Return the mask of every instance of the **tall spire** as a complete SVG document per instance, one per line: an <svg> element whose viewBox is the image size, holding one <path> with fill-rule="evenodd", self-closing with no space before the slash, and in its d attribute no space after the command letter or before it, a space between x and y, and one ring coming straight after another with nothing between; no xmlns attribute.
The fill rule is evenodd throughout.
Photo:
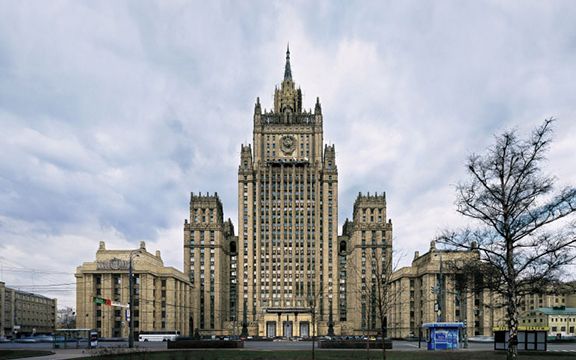
<svg viewBox="0 0 576 360"><path fill-rule="evenodd" d="M287 46L286 58L285 71L284 76L284 80L288 79L291 80L292 80L292 76L290 63L290 59L289 42Z"/></svg>

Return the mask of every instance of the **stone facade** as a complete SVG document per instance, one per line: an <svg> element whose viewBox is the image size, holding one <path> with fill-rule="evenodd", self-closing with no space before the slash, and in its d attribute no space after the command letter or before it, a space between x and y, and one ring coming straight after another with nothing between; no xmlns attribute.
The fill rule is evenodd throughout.
<svg viewBox="0 0 576 360"><path fill-rule="evenodd" d="M208 328L214 330L210 333L223 333L223 323L231 319L235 303L232 298L236 293L236 284L230 281L235 276L236 268L236 240L231 221L224 222L222 204L217 194L213 195L192 194L190 202L190 222L186 220L184 228L185 237L184 252L184 267L187 277L192 285L191 308L192 323L193 328Z"/></svg>
<svg viewBox="0 0 576 360"><path fill-rule="evenodd" d="M287 52L284 79L274 92L274 109L266 111L257 98L253 118L253 144L242 145L238 173L238 235L234 236L232 220L224 221L222 202L217 195L192 194L190 201L190 218L184 222L184 270L193 285L192 324L202 334L236 334L266 336L309 336L315 328L317 334L360 334L367 325L367 315L370 305L365 301L366 291L374 281L372 267L389 272L391 268L380 264L391 258L392 223L386 218L385 195L359 195L354 208L353 221L348 221L343 235L338 237L338 172L334 145L324 145L322 108L318 97L313 110L303 109L302 92L292 80L289 52Z"/></svg>
<svg viewBox="0 0 576 360"><path fill-rule="evenodd" d="M539 292L527 295L522 299L519 311L523 312L533 310L537 308L549 308L561 306L576 308L576 284L566 284L565 286L561 286L543 291L538 288Z"/></svg>
<svg viewBox="0 0 576 360"><path fill-rule="evenodd" d="M441 321L449 322L466 321L468 336L483 335L492 336L492 327L504 325L505 312L497 295L487 290L476 293L472 291L462 291L457 295L456 275L447 265L451 262L462 263L468 261L480 261L480 255L477 250L461 251L438 250L432 241L429 252L421 256L416 251L412 266L399 269L392 274L392 293L400 294L395 300L389 316L389 337L401 338L417 336L423 323L437 322L439 314L435 309L436 304L442 303L440 314ZM442 275L442 292L438 291L439 286L441 262L443 264Z"/></svg>
<svg viewBox="0 0 576 360"><path fill-rule="evenodd" d="M393 297L386 285L392 269L392 222L386 218L386 194L368 195L359 194L355 202L352 221L346 219L343 228L343 235L339 237L339 291L341 334L354 335L365 334L367 330L372 334L376 334L380 327L379 305L381 301L382 312L388 313ZM345 314L342 309L346 310Z"/></svg>
<svg viewBox="0 0 576 360"><path fill-rule="evenodd" d="M56 328L56 316L57 300L46 297L42 295L26 292L5 287L5 283L0 282L0 337L15 337L29 336L35 333L53 333Z"/></svg>
<svg viewBox="0 0 576 360"><path fill-rule="evenodd" d="M568 337L574 337L576 334L576 308L572 308L561 305L562 306L545 307L533 309L522 313L519 318L519 326L524 327L549 327L548 336L551 336L559 338Z"/></svg>
<svg viewBox="0 0 576 360"><path fill-rule="evenodd" d="M140 248L135 250L107 250L103 241L96 254L96 261L88 262L77 268L76 276L77 328L96 329L101 337L129 337L129 323L126 319L126 307L109 306L92 302L92 297L104 298L124 304L129 304L129 264L131 253L133 258L134 296L134 311L133 315L135 338L139 331L164 330L176 330L185 335L190 335L191 285L183 273L172 267L164 267L159 250L154 255L146 251L145 243L141 242Z"/></svg>

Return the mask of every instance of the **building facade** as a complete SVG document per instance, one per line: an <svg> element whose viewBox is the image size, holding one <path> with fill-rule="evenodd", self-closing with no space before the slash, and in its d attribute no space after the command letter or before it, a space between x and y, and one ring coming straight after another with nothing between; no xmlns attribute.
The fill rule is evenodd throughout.
<svg viewBox="0 0 576 360"><path fill-rule="evenodd" d="M493 327L506 325L505 318L505 310L499 296L488 290L472 291L473 284L458 284L458 275L447 266L451 263L461 264L465 262L480 261L480 253L476 250L464 251L438 250L432 241L429 251L423 255L416 252L411 266L402 268L392 273L392 293L399 295L394 298L394 304L390 312L389 331L389 337L401 338L418 336L422 324L438 321L439 315L442 322L466 322L467 333L469 337L477 335L491 336Z"/></svg>
<svg viewBox="0 0 576 360"><path fill-rule="evenodd" d="M576 334L575 330L576 326L576 308L572 308L561 305L562 306L543 307L530 310L521 314L519 320L519 326L528 328L533 327L540 327L549 328L548 335L559 338L570 337L574 337Z"/></svg>
<svg viewBox="0 0 576 360"><path fill-rule="evenodd" d="M224 221L223 206L217 195L191 194L190 217L184 224L184 270L192 285L192 309L193 327L206 334L236 334L266 336L311 336L313 329L316 334L360 334L368 324L369 302L365 301L367 291L376 280L375 273L390 272L385 259L391 259L392 223L387 220L385 195L358 195L352 221L348 221L342 236L338 236L338 171L334 145L324 145L322 108L318 97L313 110L303 108L302 91L293 82L289 50L287 52L283 82L274 90L274 107L270 110L263 109L257 97L253 118L253 144L242 145L238 173L238 232L236 236L231 220Z"/></svg>
<svg viewBox="0 0 576 360"><path fill-rule="evenodd" d="M0 282L0 337L4 337L17 338L32 335L36 333L53 333L56 328L56 318L57 300L42 295L26 292L5 287L5 283Z"/></svg>
<svg viewBox="0 0 576 360"><path fill-rule="evenodd" d="M576 308L576 284L572 283L568 283L560 286L550 287L546 289L538 289L533 293L524 296L520 304L519 311L523 312L533 310L537 308L550 308L563 306L565 307Z"/></svg>
<svg viewBox="0 0 576 360"><path fill-rule="evenodd" d="M129 337L129 326L127 308L130 299L129 286L129 270L130 260L132 256L133 282L133 314L135 336L141 331L164 330L176 330L185 335L190 335L190 283L183 273L172 267L164 267L159 250L154 255L146 251L145 243L141 242L139 250L107 250L103 241L100 245L96 255L96 261L88 262L77 268L76 275L76 299L77 303L76 324L78 328L96 329L101 337ZM94 302L94 298L110 300L119 306L112 306Z"/></svg>

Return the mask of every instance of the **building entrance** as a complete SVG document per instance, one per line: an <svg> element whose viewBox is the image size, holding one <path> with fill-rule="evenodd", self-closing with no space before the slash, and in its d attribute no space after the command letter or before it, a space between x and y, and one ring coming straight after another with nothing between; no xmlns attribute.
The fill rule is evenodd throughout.
<svg viewBox="0 0 576 360"><path fill-rule="evenodd" d="M301 337L309 337L309 323L307 322L301 322L300 325L300 333L299 333Z"/></svg>
<svg viewBox="0 0 576 360"><path fill-rule="evenodd" d="M276 322L270 321L267 322L266 331L266 336L270 338L272 338L276 337Z"/></svg>
<svg viewBox="0 0 576 360"><path fill-rule="evenodd" d="M289 338L291 338L293 335L293 322L291 321L284 321L283 324L284 333L283 336Z"/></svg>

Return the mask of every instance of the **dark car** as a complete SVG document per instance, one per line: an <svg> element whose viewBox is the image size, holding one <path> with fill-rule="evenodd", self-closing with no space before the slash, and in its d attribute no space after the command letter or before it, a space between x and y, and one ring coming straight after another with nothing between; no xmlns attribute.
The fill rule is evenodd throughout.
<svg viewBox="0 0 576 360"><path fill-rule="evenodd" d="M194 340L194 338L190 336L177 336L174 341L179 341L190 340Z"/></svg>

